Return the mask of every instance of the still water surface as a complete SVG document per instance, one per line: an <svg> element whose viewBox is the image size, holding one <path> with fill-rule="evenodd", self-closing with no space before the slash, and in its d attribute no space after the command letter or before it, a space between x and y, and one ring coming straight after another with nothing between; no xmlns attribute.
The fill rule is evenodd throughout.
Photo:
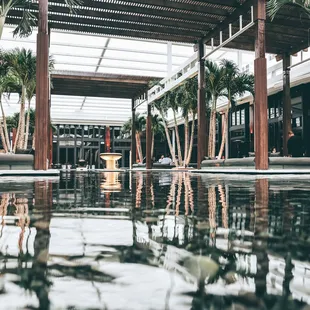
<svg viewBox="0 0 310 310"><path fill-rule="evenodd" d="M123 173L63 174L60 179L25 178L0 180L0 309L157 309L170 310L195 309L309 309L310 299L310 180L297 177L263 178L228 176L215 176L194 174L161 172L157 173L137 172L131 174Z"/></svg>

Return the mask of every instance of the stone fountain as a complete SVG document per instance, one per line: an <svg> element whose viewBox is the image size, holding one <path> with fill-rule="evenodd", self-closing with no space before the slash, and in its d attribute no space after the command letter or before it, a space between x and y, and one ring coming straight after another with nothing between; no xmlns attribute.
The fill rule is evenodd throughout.
<svg viewBox="0 0 310 310"><path fill-rule="evenodd" d="M101 153L100 156L100 158L106 161L106 170L117 170L116 165L117 160L119 160L122 156L122 154L120 153Z"/></svg>
<svg viewBox="0 0 310 310"><path fill-rule="evenodd" d="M122 154L118 153L102 153L101 155L100 153L100 158L106 161L106 169L104 169L110 171L104 173L105 180L101 185L101 189L108 191L119 191L121 188L121 184L118 180L119 171L118 173L117 170L116 163L122 156Z"/></svg>

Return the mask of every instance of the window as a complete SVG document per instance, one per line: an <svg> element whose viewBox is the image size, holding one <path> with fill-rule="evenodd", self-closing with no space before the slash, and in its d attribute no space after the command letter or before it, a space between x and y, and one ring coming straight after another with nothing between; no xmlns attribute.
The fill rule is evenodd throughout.
<svg viewBox="0 0 310 310"><path fill-rule="evenodd" d="M276 107L275 110L275 117L279 117L280 116L280 112L278 107Z"/></svg>
<svg viewBox="0 0 310 310"><path fill-rule="evenodd" d="M236 124L236 119L235 116L236 118L236 114L234 111L232 114L232 126L235 126Z"/></svg>
<svg viewBox="0 0 310 310"><path fill-rule="evenodd" d="M245 124L245 109L242 109L241 112L241 124Z"/></svg>
<svg viewBox="0 0 310 310"><path fill-rule="evenodd" d="M270 108L270 116L271 120L273 118L275 118L275 108L271 107L273 108Z"/></svg>
<svg viewBox="0 0 310 310"><path fill-rule="evenodd" d="M302 118L298 117L296 119L296 127L300 127L301 125L301 119Z"/></svg>
<svg viewBox="0 0 310 310"><path fill-rule="evenodd" d="M240 125L240 112L239 110L236 114L236 125Z"/></svg>

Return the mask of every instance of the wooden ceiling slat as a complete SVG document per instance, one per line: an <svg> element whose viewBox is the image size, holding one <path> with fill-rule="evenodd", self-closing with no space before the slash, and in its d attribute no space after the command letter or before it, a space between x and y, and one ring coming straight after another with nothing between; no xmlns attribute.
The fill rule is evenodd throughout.
<svg viewBox="0 0 310 310"><path fill-rule="evenodd" d="M228 24L233 24L233 32L237 31L239 15L243 15L244 26L249 20L250 7L254 4L254 0L246 0L242 1L236 0L128 0L124 1L114 0L83 0L80 11L76 11L77 16L69 14L68 8L63 4L63 0L51 0L49 7L51 13L49 17L51 29L59 29L70 30L88 34L95 34L111 36L136 38L187 43L195 43L203 38L204 43L209 43L211 38L217 39L220 31L223 31L223 37L227 38ZM266 34L267 52L276 51L280 53L288 52L307 45L309 34L310 22L298 7L289 5L282 8L272 23L267 19ZM253 49L254 43L254 28L242 34L240 38L234 39L241 45ZM6 23L16 24L20 21L16 16L21 16L21 12L12 9ZM230 42L227 47L237 46ZM37 8L36 2L31 8Z"/></svg>

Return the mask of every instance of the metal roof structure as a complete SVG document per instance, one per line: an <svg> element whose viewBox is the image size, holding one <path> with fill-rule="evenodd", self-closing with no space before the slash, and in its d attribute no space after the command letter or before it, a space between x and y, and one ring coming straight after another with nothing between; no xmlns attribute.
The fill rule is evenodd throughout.
<svg viewBox="0 0 310 310"><path fill-rule="evenodd" d="M229 31L236 32L239 28L239 16L242 15L244 24L251 22L251 7L255 1L251 0L126 0L122 1L116 0L82 0L80 5L74 7L75 13L71 13L62 0L49 1L49 23L51 30L56 29L80 32L86 34L96 34L113 36L188 43L195 43L200 40L210 44L212 37L215 45L219 45L220 41L230 36ZM309 36L310 20L295 6L285 6L279 13L273 21L267 20L266 27L266 52L279 54L301 50L309 45ZM249 50L254 50L255 29L249 29L226 45L228 47ZM22 14L21 9L10 10L6 23L11 24L17 24ZM38 6L35 1L29 9L33 14L37 16ZM230 23L232 26L231 30L227 29Z"/></svg>

